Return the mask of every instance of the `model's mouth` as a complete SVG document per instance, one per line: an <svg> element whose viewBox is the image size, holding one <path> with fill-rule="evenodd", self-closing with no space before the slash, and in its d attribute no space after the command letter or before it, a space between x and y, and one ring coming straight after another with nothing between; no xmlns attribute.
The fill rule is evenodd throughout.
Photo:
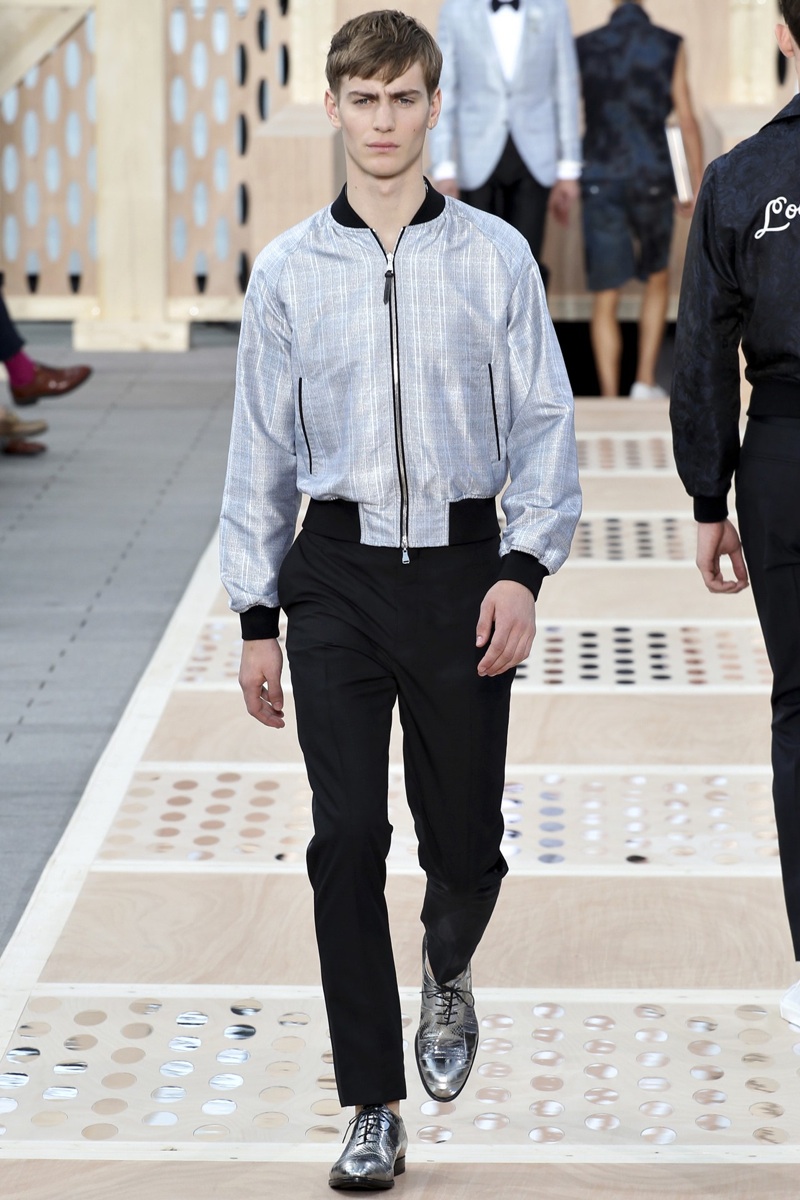
<svg viewBox="0 0 800 1200"><path fill-rule="evenodd" d="M397 144L391 143L373 143L369 144L369 148L375 150L393 150L398 148Z"/></svg>

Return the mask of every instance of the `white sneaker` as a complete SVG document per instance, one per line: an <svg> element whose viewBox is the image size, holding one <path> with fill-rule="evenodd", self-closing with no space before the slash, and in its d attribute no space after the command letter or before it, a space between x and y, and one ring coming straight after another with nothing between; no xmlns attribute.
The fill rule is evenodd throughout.
<svg viewBox="0 0 800 1200"><path fill-rule="evenodd" d="M800 1026L800 982L798 982L785 994L780 1003L780 1014L782 1018L794 1025Z"/></svg>
<svg viewBox="0 0 800 1200"><path fill-rule="evenodd" d="M644 401L669 399L669 394L663 388L658 385L648 385L642 382L635 382L632 387L630 393L630 399Z"/></svg>

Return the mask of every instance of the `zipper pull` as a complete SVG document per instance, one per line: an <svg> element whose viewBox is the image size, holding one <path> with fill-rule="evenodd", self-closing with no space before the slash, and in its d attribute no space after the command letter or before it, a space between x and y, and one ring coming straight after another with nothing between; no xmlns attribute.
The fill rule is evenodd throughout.
<svg viewBox="0 0 800 1200"><path fill-rule="evenodd" d="M388 304L390 299L391 293L392 283L394 275L393 266L394 252L387 254L387 269L385 273L384 300L384 304Z"/></svg>
<svg viewBox="0 0 800 1200"><path fill-rule="evenodd" d="M410 565L410 559L408 549L408 542L406 537L404 536L401 541L402 551L402 565Z"/></svg>

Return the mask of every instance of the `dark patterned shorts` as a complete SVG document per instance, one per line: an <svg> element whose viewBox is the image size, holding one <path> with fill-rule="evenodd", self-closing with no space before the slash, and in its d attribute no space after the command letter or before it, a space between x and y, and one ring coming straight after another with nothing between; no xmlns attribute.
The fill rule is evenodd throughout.
<svg viewBox="0 0 800 1200"><path fill-rule="evenodd" d="M673 193L669 186L628 181L585 182L582 186L582 207L587 283L589 291L594 292L618 288L634 277L644 281L668 266L674 219Z"/></svg>

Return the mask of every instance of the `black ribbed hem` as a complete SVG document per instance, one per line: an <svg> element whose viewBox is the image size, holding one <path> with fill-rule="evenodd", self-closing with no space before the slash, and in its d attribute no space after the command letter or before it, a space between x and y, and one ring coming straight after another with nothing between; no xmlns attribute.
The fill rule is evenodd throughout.
<svg viewBox="0 0 800 1200"><path fill-rule="evenodd" d="M532 555L524 552L512 550L501 559L500 579L505 579L517 582L528 588L537 600L544 579L549 573L545 567Z"/></svg>
<svg viewBox="0 0 800 1200"><path fill-rule="evenodd" d="M750 417L770 417L800 418L800 383L792 381L775 379L766 379L754 383L748 413Z"/></svg>
<svg viewBox="0 0 800 1200"><path fill-rule="evenodd" d="M728 516L728 506L726 497L709 497L697 496L693 498L694 518L698 523L718 523L726 520Z"/></svg>
<svg viewBox="0 0 800 1200"><path fill-rule="evenodd" d="M279 625L280 607L272 608L264 606L256 606L240 614L242 639L245 641L271 639L277 638L279 633Z"/></svg>

